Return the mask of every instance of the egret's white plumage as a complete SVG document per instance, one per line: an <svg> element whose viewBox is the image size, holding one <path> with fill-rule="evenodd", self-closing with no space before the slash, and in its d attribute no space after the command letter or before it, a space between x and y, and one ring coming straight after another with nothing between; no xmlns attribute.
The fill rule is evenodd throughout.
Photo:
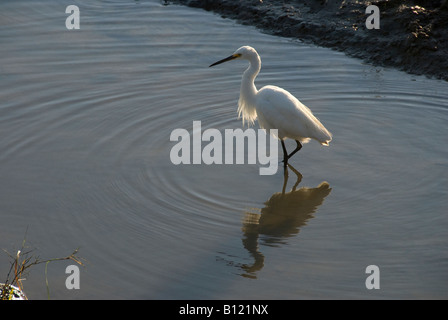
<svg viewBox="0 0 448 320"><path fill-rule="evenodd" d="M244 59L249 61L249 66L243 74L241 84L240 97L238 103L238 115L243 118L243 123L253 124L256 119L261 127L266 130L273 129L278 129L278 138L281 140L284 154L284 161L286 166L287 160L301 148L303 143L307 143L311 139L317 140L321 144L327 146L332 139L332 135L313 114L310 109L303 104L289 92L279 87L268 85L259 90L255 86L254 81L261 68L261 61L259 56L255 49L249 46L243 46L234 52L234 54L209 66L213 66L228 61L236 59ZM295 140L297 144L297 148L288 155L284 143L287 138Z"/></svg>

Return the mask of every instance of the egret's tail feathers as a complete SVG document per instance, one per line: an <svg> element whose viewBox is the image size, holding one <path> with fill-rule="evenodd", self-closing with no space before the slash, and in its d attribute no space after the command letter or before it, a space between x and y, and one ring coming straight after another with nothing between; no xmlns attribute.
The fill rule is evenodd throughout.
<svg viewBox="0 0 448 320"><path fill-rule="evenodd" d="M332 139L332 135L324 126L320 124L318 132L316 141L317 140L319 141L321 145L328 146L330 142Z"/></svg>
<svg viewBox="0 0 448 320"><path fill-rule="evenodd" d="M306 109L303 110L307 111L308 120L308 123L306 124L308 133L309 133L309 136L316 140L321 144L325 146L328 146L330 141L332 140L332 135L324 126L317 117L314 116L309 109L305 107Z"/></svg>

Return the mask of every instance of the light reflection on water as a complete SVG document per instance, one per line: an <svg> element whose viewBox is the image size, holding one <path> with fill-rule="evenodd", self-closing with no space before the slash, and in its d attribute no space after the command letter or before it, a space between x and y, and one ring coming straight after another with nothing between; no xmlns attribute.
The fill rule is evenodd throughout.
<svg viewBox="0 0 448 320"><path fill-rule="evenodd" d="M0 6L3 44L0 49L0 151L0 215L0 243L3 249L20 243L28 226L28 241L38 247L40 256L63 256L77 247L88 261L78 293L65 290L64 268L55 269L52 291L59 298L326 298L382 297L387 298L446 298L447 268L446 174L448 154L443 142L448 130L447 84L365 64L335 52L265 35L250 27L241 26L203 11L170 5L164 6L158 2L84 1L3 2ZM241 75L246 66L243 62L211 70L208 65L246 43L258 49L263 65L256 86L274 84L289 90L313 110L335 136L329 149L310 142L294 158L287 183L281 169L274 176L259 176L258 165L172 165L169 160L171 131L179 127L191 131L193 121L201 121L204 127L220 130L242 128L236 109ZM366 265L378 264L382 271L382 289L378 292L367 291L364 286ZM42 273L36 272L23 284L29 298L47 298ZM81 31L65 30L65 5L77 4L81 11ZM7 257L0 255L0 266L8 266Z"/></svg>

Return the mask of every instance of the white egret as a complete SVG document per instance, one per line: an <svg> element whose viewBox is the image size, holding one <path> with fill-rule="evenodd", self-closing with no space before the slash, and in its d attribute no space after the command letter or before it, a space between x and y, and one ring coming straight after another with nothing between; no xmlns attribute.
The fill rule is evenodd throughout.
<svg viewBox="0 0 448 320"><path fill-rule="evenodd" d="M257 118L261 128L266 130L273 129L278 129L278 137L281 141L284 158L283 160L285 167L289 158L302 148L302 144L306 143L313 139L317 140L322 145L327 146L332 139L332 135L313 114L310 109L303 104L289 92L279 87L268 85L259 90L255 86L254 81L261 68L261 61L260 57L255 49L249 46L242 46L231 55L210 65L210 67L229 61L236 59L244 59L249 61L249 66L243 74L238 105L238 114L243 120L243 125L246 121L252 125ZM284 141L287 138L296 140L297 147L288 155Z"/></svg>

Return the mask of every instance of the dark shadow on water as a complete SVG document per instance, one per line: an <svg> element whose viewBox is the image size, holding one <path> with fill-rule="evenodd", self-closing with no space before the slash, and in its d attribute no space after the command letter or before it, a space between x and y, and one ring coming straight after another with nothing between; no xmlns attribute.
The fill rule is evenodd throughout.
<svg viewBox="0 0 448 320"><path fill-rule="evenodd" d="M295 168L288 164L288 168L285 168L282 192L274 193L265 203L265 207L262 208L259 213L245 212L243 219L243 224L242 228L243 234L242 242L244 247L250 254L254 261L250 264L242 264L238 266L244 271L241 275L245 277L256 278L258 273L264 266L265 258L259 247L260 242L266 246L279 246L286 243L288 238L292 237L298 234L301 228L306 225L308 221L314 217L314 213L331 191L330 185L326 182L320 183L316 188L302 187L297 189L302 179L302 175ZM286 192L290 169L297 178L295 183L289 192Z"/></svg>

